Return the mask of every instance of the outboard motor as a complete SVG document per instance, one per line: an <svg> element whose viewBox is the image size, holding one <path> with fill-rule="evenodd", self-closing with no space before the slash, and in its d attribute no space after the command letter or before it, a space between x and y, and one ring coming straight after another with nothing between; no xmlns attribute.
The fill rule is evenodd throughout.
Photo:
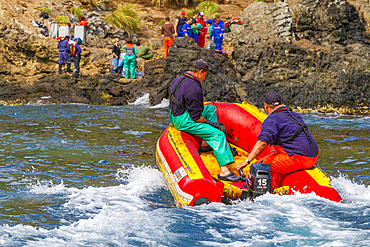
<svg viewBox="0 0 370 247"><path fill-rule="evenodd" d="M268 164L259 163L255 163L251 165L249 174L247 178L247 187L249 191L250 195L252 199L256 197L264 194L271 191L271 180L270 165Z"/></svg>

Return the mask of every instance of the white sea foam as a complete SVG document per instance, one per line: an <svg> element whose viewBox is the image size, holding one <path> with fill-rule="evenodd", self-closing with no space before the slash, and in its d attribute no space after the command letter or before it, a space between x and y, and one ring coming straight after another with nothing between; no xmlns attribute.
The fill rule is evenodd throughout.
<svg viewBox="0 0 370 247"><path fill-rule="evenodd" d="M50 184L44 185L38 184L31 186L29 192L37 194L57 194L65 196L66 202L62 205L65 211L79 212L85 218L50 230L23 225L10 226L6 225L0 226L0 245L17 245L17 238L23 246L158 246L269 246L274 245L305 246L368 246L370 242L369 238L370 232L366 226L361 227L345 221L357 213L360 219L369 215L370 189L366 186L352 182L344 176L333 179L333 185L342 195L345 203L336 203L312 194L298 194L291 196L282 196L269 194L256 198L255 202L245 201L235 205L226 205L219 203L213 203L196 207L170 208L162 208L154 210L145 196L156 193L166 187L161 173L156 169L145 166L129 168L125 165L117 171L115 178L124 183L117 186L103 187L90 187L82 189L68 188L62 183L57 185Z"/></svg>
<svg viewBox="0 0 370 247"><path fill-rule="evenodd" d="M150 105L149 100L149 98L150 94L148 93L143 93L142 96L138 97L135 101L134 103L128 103L128 105L143 106L148 106Z"/></svg>
<svg viewBox="0 0 370 247"><path fill-rule="evenodd" d="M150 106L150 98L149 100L150 94L148 93L143 93L141 96L136 99L134 103L128 103L128 105L143 106L150 108L155 108L153 109L161 108L165 108L169 106L169 99L162 99L161 103L154 106Z"/></svg>
<svg viewBox="0 0 370 247"><path fill-rule="evenodd" d="M169 105L169 99L164 99L166 98L162 99L161 103L157 105L149 107L152 108L167 108Z"/></svg>

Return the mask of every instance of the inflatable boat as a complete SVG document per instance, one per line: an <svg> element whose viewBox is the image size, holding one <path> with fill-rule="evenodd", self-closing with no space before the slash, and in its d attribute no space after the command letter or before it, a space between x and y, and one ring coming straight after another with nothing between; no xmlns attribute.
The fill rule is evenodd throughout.
<svg viewBox="0 0 370 247"><path fill-rule="evenodd" d="M271 146L267 146L263 152L248 166L244 168L243 173L248 177L242 177L243 181L237 182L231 182L218 180L220 168L212 151L206 152L198 152L202 138L177 130L170 124L161 135L156 145L156 158L157 164L162 172L178 207L193 206L211 202L222 202L228 204L249 198L253 200L257 196L267 193L271 193L283 195L291 195L295 193L314 193L318 196L337 202L342 200L340 194L330 185L331 179L317 166L306 170L302 170L281 176L273 188L271 184L271 176L268 164L256 163L259 159L267 155L275 149ZM231 148L235 150L234 155L235 163L229 165L229 170L237 175L242 174L235 168L237 164L244 161L257 141L263 122L267 115L251 104L244 102L240 104L236 103L213 103L217 109L218 121L223 123L226 128L227 138Z"/></svg>

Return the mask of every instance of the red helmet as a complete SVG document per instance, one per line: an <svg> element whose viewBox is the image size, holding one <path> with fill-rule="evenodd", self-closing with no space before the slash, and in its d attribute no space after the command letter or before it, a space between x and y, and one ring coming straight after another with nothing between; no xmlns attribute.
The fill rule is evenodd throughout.
<svg viewBox="0 0 370 247"><path fill-rule="evenodd" d="M185 15L185 11L181 11L181 15Z"/></svg>

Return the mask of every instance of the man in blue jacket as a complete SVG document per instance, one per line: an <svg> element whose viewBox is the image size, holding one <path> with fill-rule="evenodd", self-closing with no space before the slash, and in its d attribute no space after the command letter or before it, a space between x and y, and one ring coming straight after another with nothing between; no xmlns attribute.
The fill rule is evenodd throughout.
<svg viewBox="0 0 370 247"><path fill-rule="evenodd" d="M213 24L213 30L212 34L214 37L215 45L216 43L215 53L222 53L222 48L224 29L224 24L222 20L220 20L219 16L217 16L215 17L215 21Z"/></svg>
<svg viewBox="0 0 370 247"><path fill-rule="evenodd" d="M192 30L191 25L192 27L192 20L190 17L183 26L183 30L182 31L185 37L189 37L194 39Z"/></svg>
<svg viewBox="0 0 370 247"><path fill-rule="evenodd" d="M218 177L221 180L237 182L240 178L232 173L228 168L227 165L234 163L233 155L227 142L225 134L220 130L221 126L217 118L216 111L216 107L212 105L204 105L202 88L201 83L205 78L208 73L208 64L204 60L201 59L194 61L192 69L191 68L181 76L174 79L172 83L170 94L170 112L169 116L170 120L176 129L201 137L212 148L219 165L221 168L221 172Z"/></svg>
<svg viewBox="0 0 370 247"><path fill-rule="evenodd" d="M64 39L59 42L57 47L59 51L59 57L58 66L59 64L58 73L61 74L62 74L62 66L67 63L67 71L71 70L70 69L67 62L69 58L69 36L66 36Z"/></svg>
<svg viewBox="0 0 370 247"><path fill-rule="evenodd" d="M70 49L71 56L69 60L68 59L69 64L73 62L74 62L75 70L76 70L74 75L71 77L75 78L79 77L80 73L80 67L81 53L82 51L79 45L77 40L73 40L75 41L69 41Z"/></svg>

